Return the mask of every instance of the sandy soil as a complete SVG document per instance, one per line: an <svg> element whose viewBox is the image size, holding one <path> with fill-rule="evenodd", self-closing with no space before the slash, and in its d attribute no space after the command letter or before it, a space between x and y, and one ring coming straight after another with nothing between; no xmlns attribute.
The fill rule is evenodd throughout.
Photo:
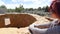
<svg viewBox="0 0 60 34"><path fill-rule="evenodd" d="M28 29L28 27L23 27L25 28L18 28L20 29L16 28L0 28L0 34L31 34ZM45 24L51 22L49 21L46 19L44 18L46 17L38 16L40 15L30 14L31 15L35 18L37 19L37 21L33 23L40 24Z"/></svg>

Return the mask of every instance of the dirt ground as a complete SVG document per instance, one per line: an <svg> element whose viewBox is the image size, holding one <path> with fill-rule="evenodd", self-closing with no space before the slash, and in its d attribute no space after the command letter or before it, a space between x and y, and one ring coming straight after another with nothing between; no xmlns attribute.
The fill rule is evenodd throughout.
<svg viewBox="0 0 60 34"><path fill-rule="evenodd" d="M29 27L28 25L27 27L19 28L14 28L10 27L6 28L0 28L0 34L31 34L28 29ZM51 22L49 20L45 19L46 18L35 14L28 14L32 16L37 20L34 22L34 23L39 24L45 24ZM33 23L32 23L32 24L33 24Z"/></svg>

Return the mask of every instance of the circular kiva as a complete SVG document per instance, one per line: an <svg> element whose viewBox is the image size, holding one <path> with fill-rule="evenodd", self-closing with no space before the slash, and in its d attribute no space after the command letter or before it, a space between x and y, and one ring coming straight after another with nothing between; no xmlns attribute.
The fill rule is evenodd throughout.
<svg viewBox="0 0 60 34"><path fill-rule="evenodd" d="M12 23L4 27L20 27L18 28L22 27L26 27L35 22L36 20L34 17L28 14L5 14L5 18L10 18L10 23Z"/></svg>

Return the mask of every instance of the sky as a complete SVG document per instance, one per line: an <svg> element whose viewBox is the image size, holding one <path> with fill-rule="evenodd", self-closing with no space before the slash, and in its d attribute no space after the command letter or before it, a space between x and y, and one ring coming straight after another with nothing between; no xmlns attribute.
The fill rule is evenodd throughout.
<svg viewBox="0 0 60 34"><path fill-rule="evenodd" d="M15 8L20 6L20 4L23 5L24 8L35 8L42 7L47 5L50 6L51 2L51 0L0 0L0 6L3 5L4 5L9 9L15 9Z"/></svg>

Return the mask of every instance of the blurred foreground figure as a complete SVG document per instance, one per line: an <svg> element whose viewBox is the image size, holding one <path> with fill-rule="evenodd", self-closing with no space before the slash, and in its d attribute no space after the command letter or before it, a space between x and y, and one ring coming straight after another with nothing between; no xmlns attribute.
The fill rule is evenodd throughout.
<svg viewBox="0 0 60 34"><path fill-rule="evenodd" d="M29 31L30 29L31 34L60 34L60 0L56 0L52 1L52 4L50 6L49 11L52 17L53 18L55 19L48 24L33 24L29 26Z"/></svg>

